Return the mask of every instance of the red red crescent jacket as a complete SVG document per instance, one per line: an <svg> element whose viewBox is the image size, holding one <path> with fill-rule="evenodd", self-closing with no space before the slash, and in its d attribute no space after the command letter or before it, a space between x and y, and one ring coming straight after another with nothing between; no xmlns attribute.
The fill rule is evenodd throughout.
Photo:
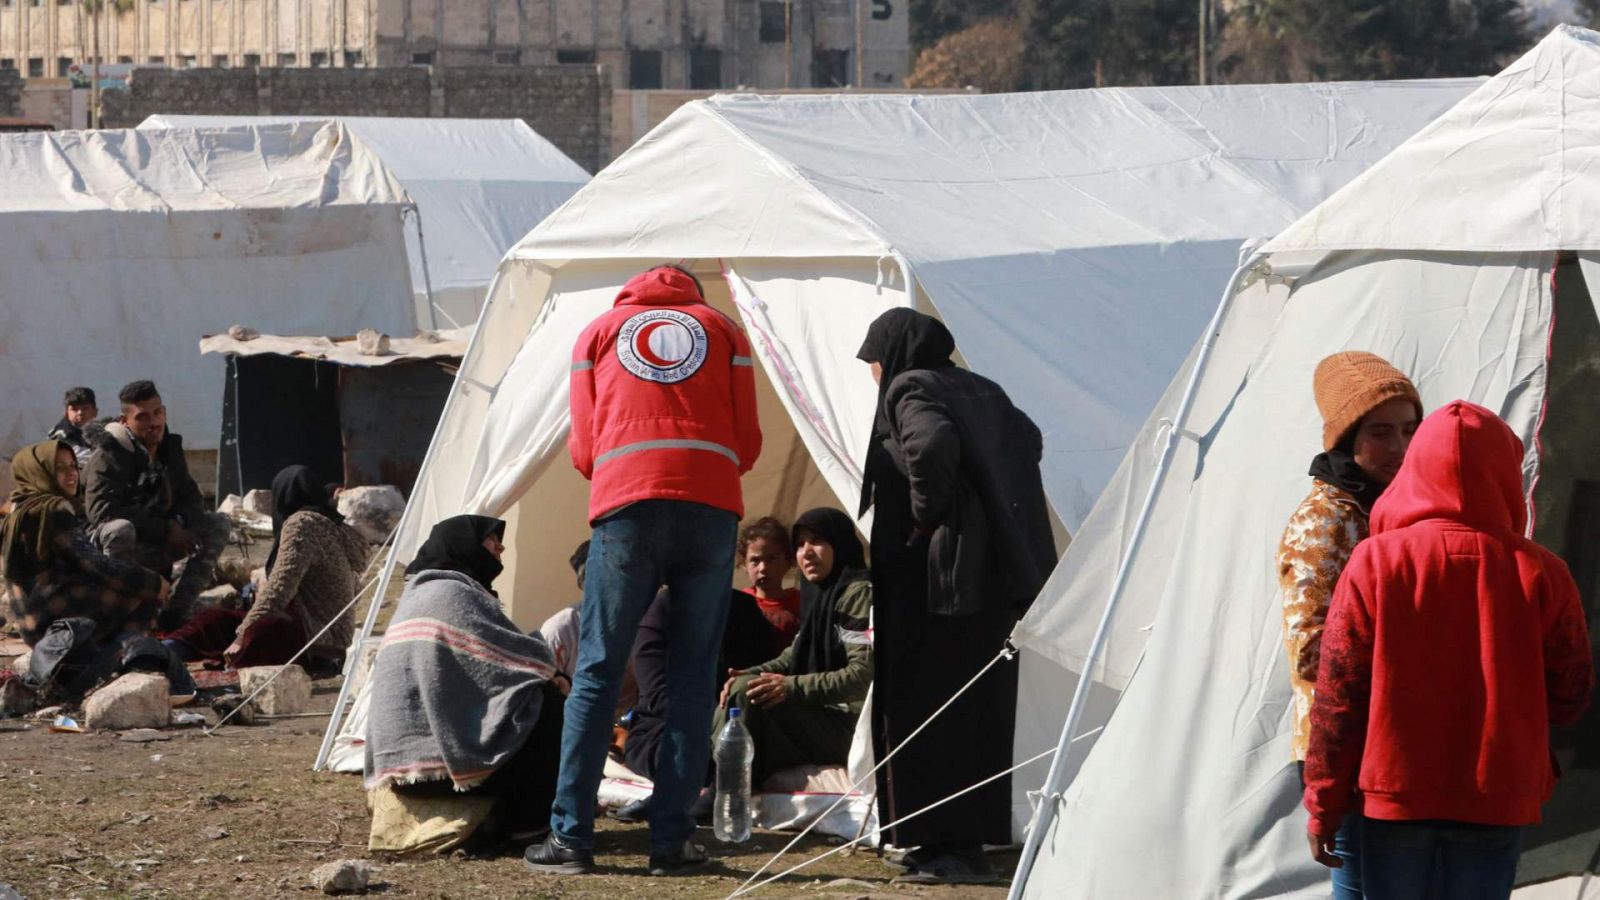
<svg viewBox="0 0 1600 900"><path fill-rule="evenodd" d="M1387 820L1437 819L1505 826L1535 824L1556 780L1547 730L1576 720L1588 705L1595 678L1583 609L1569 569L1557 556L1522 536L1527 522L1521 475L1523 447L1507 425L1487 409L1458 400L1435 412L1418 428L1401 471L1373 509L1371 537L1357 546L1338 584L1324 631L1305 771L1305 800L1314 834L1332 835L1349 809L1361 803L1367 816Z"/></svg>
<svg viewBox="0 0 1600 900"><path fill-rule="evenodd" d="M589 509L591 523L628 504L653 498L701 503L744 516L740 477L754 465L762 446L756 403L753 363L747 338L735 322L703 302L691 278L672 269L655 269L635 277L623 288L613 307L584 330L573 351L570 384L572 426L568 446L575 467L592 482Z"/></svg>

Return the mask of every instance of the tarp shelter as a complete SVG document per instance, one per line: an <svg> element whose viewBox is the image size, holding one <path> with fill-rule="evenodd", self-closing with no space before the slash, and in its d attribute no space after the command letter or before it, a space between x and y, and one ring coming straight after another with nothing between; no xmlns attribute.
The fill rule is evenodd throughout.
<svg viewBox="0 0 1600 900"><path fill-rule="evenodd" d="M25 443L40 439L61 416L62 391L78 384L96 389L103 414L116 414L116 390L133 379L154 379L170 411L170 426L192 451L217 449L222 362L196 360L193 347L202 336L244 321L287 333L344 334L366 327L407 335L415 329L402 232L403 190L374 154L338 124L245 127L205 132L94 131L0 135L0 342L0 379L7 397L0 405L0 454L7 458Z"/></svg>
<svg viewBox="0 0 1600 900"><path fill-rule="evenodd" d="M362 353L356 338L254 336L242 341L224 333L200 341L201 354L223 354L227 368L222 394L222 449L218 463L217 497L270 487L274 475L287 465L302 464L347 486L391 484L408 493L420 469L469 336L465 329L390 340L384 353Z"/></svg>
<svg viewBox="0 0 1600 900"><path fill-rule="evenodd" d="M422 328L469 327L475 322L496 267L505 252L588 181L590 174L520 119L336 117L383 161L412 198L420 215L421 240L416 225L406 228L407 249ZM139 129L232 127L239 125L319 121L330 117L300 116L202 116L153 115L140 124ZM425 292L431 283L434 310L430 313Z"/></svg>
<svg viewBox="0 0 1600 900"><path fill-rule="evenodd" d="M465 511L501 514L511 522L502 591L519 622L531 625L575 598L565 560L585 534L586 484L570 466L565 448L569 352L581 328L608 306L626 279L654 263L685 259L700 272L714 303L742 319L761 363L758 378L767 448L745 483L750 514L786 517L823 502L854 510L876 393L867 367L853 359L869 323L885 309L910 305L943 316L970 366L1000 381L1046 434L1045 484L1062 524L1073 530L1192 343L1237 259L1240 241L1277 232L1466 93L1472 81L1077 91L989 96L719 97L685 106L615 162L506 256L402 527L396 552L406 560L434 521ZM1018 750L1050 746L1060 720L1057 676L1025 660Z"/></svg>
<svg viewBox="0 0 1600 900"><path fill-rule="evenodd" d="M1042 853L1016 894L1032 897L1326 897L1328 872L1308 858L1299 783L1290 752L1291 707L1274 555L1283 527L1309 488L1308 463L1322 445L1311 388L1314 365L1330 353L1359 348L1388 358L1416 380L1428 409L1464 397L1498 411L1526 443L1525 475L1541 541L1572 561L1596 622L1598 488L1594 398L1600 387L1600 334L1591 291L1600 286L1600 34L1565 26L1263 247L1225 297L1209 354L1203 341L1158 405L1015 639L1073 671L1085 669L1120 559L1129 558L1128 575L1093 677L1121 700L1082 764L1080 744L1065 770L1077 778L1047 786ZM1575 765L1545 813L1563 826L1527 833L1522 880L1547 878L1596 865L1600 753L1593 715L1585 727L1557 738L1558 755ZM1127 556L1151 484L1157 485L1141 543ZM1163 470L1161 458L1170 438L1175 449Z"/></svg>

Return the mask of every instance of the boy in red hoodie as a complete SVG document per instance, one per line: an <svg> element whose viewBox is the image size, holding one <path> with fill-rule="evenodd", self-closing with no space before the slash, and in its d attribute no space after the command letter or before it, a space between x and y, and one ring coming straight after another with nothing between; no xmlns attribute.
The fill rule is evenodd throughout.
<svg viewBox="0 0 1600 900"><path fill-rule="evenodd" d="M1504 422L1481 406L1457 400L1429 416L1417 431L1403 467L1373 510L1371 538L1357 546L1335 593L1323 636L1305 775L1311 852L1323 865L1338 866L1330 846L1345 812L1358 807L1364 814L1362 846L1363 887L1369 900L1509 898L1518 860L1521 826L1537 823L1556 778L1548 744L1549 727L1575 721L1587 706L1595 682L1583 609L1569 570L1558 557L1523 536L1527 522L1521 475L1523 445Z"/></svg>
<svg viewBox="0 0 1600 900"><path fill-rule="evenodd" d="M592 871L596 795L612 733L613 709L641 619L662 585L675 600L665 630L668 647L665 730L657 757L651 817L650 874L669 874L706 862L705 850L689 841L696 827L690 811L708 764L718 656L730 600L737 522L743 514L741 480L762 450L750 346L739 326L706 303L698 280L683 269L664 265L629 280L610 310L586 327L573 349L570 386L572 425L568 447L575 467L591 482L589 516L593 531L584 568L577 663L565 709L559 775L548 840L526 851L525 864L541 874L572 874Z"/></svg>

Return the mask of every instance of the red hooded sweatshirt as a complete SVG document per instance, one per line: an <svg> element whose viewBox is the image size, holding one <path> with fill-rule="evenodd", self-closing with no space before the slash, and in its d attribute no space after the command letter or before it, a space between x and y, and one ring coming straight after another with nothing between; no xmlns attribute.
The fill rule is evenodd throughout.
<svg viewBox="0 0 1600 900"><path fill-rule="evenodd" d="M1508 827L1536 823L1557 777L1547 741L1550 726L1574 722L1586 708L1595 681L1583 610L1568 568L1558 557L1522 536L1527 524L1521 477L1523 446L1507 425L1485 408L1458 400L1428 416L1416 433L1400 473L1373 508L1371 537L1357 546L1336 590L1324 632L1305 772L1311 833L1330 837L1357 803L1368 817L1386 820L1446 820Z"/></svg>
<svg viewBox="0 0 1600 900"><path fill-rule="evenodd" d="M609 311L587 326L573 350L570 384L572 426L568 448L575 467L592 482L588 513L591 523L628 504L652 498L694 502L744 515L740 477L753 466L761 450L752 356L746 336L733 321L704 302L692 278L676 270L664 268L644 272L628 282Z"/></svg>

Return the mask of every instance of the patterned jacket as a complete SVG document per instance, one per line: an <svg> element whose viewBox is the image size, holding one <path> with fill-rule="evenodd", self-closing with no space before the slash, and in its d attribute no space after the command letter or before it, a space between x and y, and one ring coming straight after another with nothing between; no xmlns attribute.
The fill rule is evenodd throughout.
<svg viewBox="0 0 1600 900"><path fill-rule="evenodd" d="M310 638L331 621L335 623L315 643L315 648L337 654L345 652L354 634L354 611L346 608L356 594L369 551L367 543L354 529L312 510L301 510L288 517L281 532L277 559L236 633L241 638L265 616L282 615L294 619Z"/></svg>
<svg viewBox="0 0 1600 900"><path fill-rule="evenodd" d="M132 563L120 561L101 554L85 534L82 521L69 514L58 512L52 524L52 551L48 559L38 561L37 567L27 573L8 573L7 591L12 615L26 644L32 647L58 618L85 617L95 620L97 637L111 637L129 623L140 624L153 617L158 607L161 577Z"/></svg>
<svg viewBox="0 0 1600 900"><path fill-rule="evenodd" d="M1285 638L1294 703L1293 753L1297 762L1305 760L1310 735L1310 714L1320 659L1320 643L1329 608L1339 577L1357 544L1369 535L1369 518L1353 495L1335 486L1314 479L1312 490L1291 517L1281 539L1278 554L1278 575L1283 604Z"/></svg>

